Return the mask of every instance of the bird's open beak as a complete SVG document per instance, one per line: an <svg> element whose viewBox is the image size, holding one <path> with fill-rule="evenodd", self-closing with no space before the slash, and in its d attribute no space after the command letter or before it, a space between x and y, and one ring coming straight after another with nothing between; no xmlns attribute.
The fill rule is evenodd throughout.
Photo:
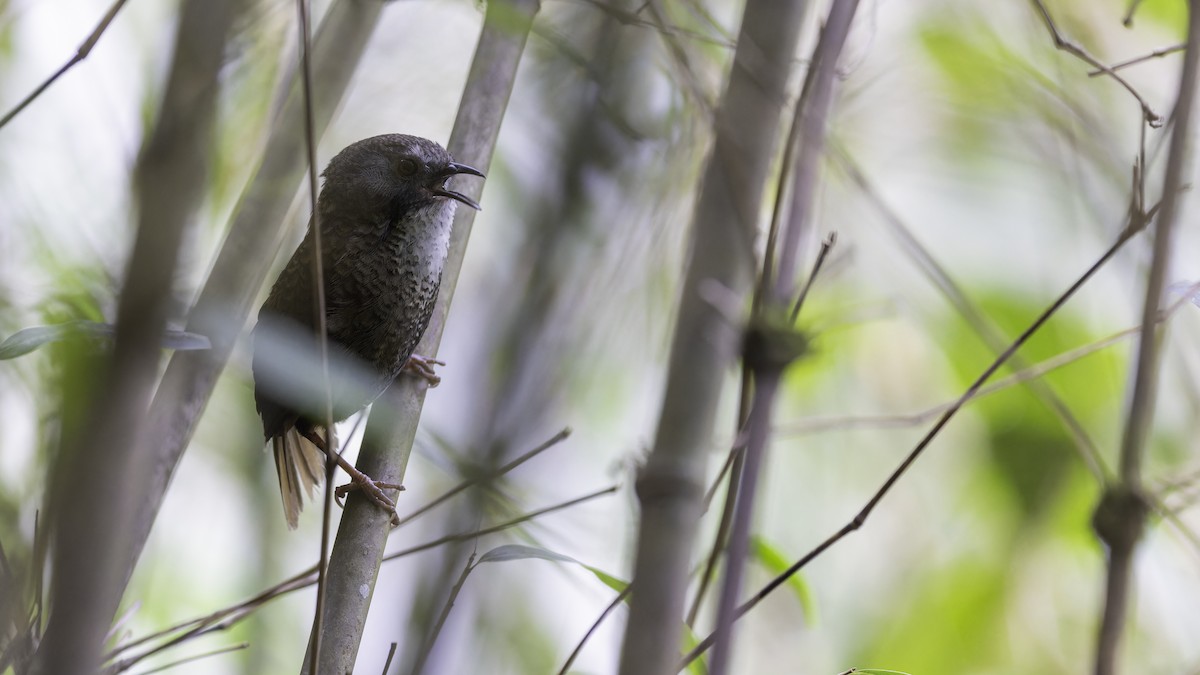
<svg viewBox="0 0 1200 675"><path fill-rule="evenodd" d="M441 185L432 190L433 194L443 197L453 199L470 207L478 211L481 209L480 205L474 200L459 192L449 189L445 186L445 182L455 175L466 174L477 176L482 178L486 176L480 171L472 167L454 162L450 162L443 173L444 179Z"/></svg>

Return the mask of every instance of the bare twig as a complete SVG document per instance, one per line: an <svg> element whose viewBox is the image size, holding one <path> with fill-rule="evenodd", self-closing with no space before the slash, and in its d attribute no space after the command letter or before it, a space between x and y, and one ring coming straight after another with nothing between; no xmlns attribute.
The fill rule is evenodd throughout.
<svg viewBox="0 0 1200 675"><path fill-rule="evenodd" d="M337 462L332 453L338 448L333 414L330 380L323 249L320 216L318 205L318 171L317 166L311 59L312 41L308 0L297 0L298 27L301 56L301 88L303 99L303 127L308 169L307 173L311 216L310 225L313 241L312 273L313 277L313 307L319 348L325 427L326 466L322 526L319 548L317 594L314 612L310 666L311 672L317 672L322 638L321 625L327 590L326 580L330 533L332 528L333 485Z"/></svg>
<svg viewBox="0 0 1200 675"><path fill-rule="evenodd" d="M1 129L53 84L57 79L78 63L86 58L124 5L128 0L115 0L92 32L79 47L75 55L53 74L0 119L0 127Z"/></svg>
<svg viewBox="0 0 1200 675"><path fill-rule="evenodd" d="M545 442L493 471L468 478L418 509L400 519L395 527L401 527L465 490L471 487L506 474L522 464L561 442L567 438L572 431L568 428L564 428L554 436Z"/></svg>
<svg viewBox="0 0 1200 675"><path fill-rule="evenodd" d="M391 642L388 653L380 675L387 675L399 644L395 642Z"/></svg>
<svg viewBox="0 0 1200 675"><path fill-rule="evenodd" d="M1200 63L1200 0L1190 0L1187 45L1173 117L1174 123L1165 170L1161 211L1156 219L1151 266L1145 292L1135 374L1133 380L1128 415L1121 446L1118 482L1107 487L1094 515L1093 524L1098 536L1109 548L1104 611L1099 631L1094 672L1098 675L1110 675L1116 672L1117 654L1125 623L1135 548L1144 528L1149 507L1143 492L1141 466L1153 418L1160 363L1160 335L1156 328L1165 288L1180 189L1183 185L1197 77Z"/></svg>
<svg viewBox="0 0 1200 675"><path fill-rule="evenodd" d="M805 434L839 430L873 428L894 428L909 427L932 420L955 405L957 399L930 407L914 413L891 415L844 416L803 419L793 423L775 428L776 433L789 434ZM1094 342L1058 355L1011 374L982 388L971 397L970 401L1028 382L1140 333L1142 327L1138 326L1123 330ZM1172 315L1177 308L1188 302L1184 299L1177 302L1159 317L1160 323Z"/></svg>
<svg viewBox="0 0 1200 675"><path fill-rule="evenodd" d="M1163 119L1152 109L1135 88L1108 66L1102 63L1081 46L1063 36L1042 0L1030 0L1039 14L1051 37L1056 48L1069 53L1110 77L1119 84L1136 99L1142 110L1144 121L1150 126L1156 128L1163 124Z"/></svg>
<svg viewBox="0 0 1200 675"><path fill-rule="evenodd" d="M614 485L568 501L525 514L493 526L462 533L447 535L434 540L383 556L382 561L388 561L455 542L465 541L513 527L527 521L549 513L567 508L617 491L618 487Z"/></svg>
<svg viewBox="0 0 1200 675"><path fill-rule="evenodd" d="M914 235L912 230L882 197L862 170L844 148L838 147L833 155L850 178L880 215L883 222L898 240L918 268L980 337L990 350L998 354L1008 345L1008 339L975 304L947 270ZM1072 412L1069 407L1053 389L1036 380L1029 380L1031 390L1060 420L1075 442L1074 446L1085 464L1097 480L1103 482L1109 474L1098 449L1082 424ZM1135 169L1133 209L1135 213L1143 213L1142 201L1139 197L1140 175ZM1026 367L1025 359L1019 354L1014 354L1008 366L1017 369Z"/></svg>
<svg viewBox="0 0 1200 675"><path fill-rule="evenodd" d="M613 610L621 604L630 594L633 588L632 584L629 584L619 593L614 598L606 607L589 628L573 650L557 673L557 675L566 675L589 639Z"/></svg>
<svg viewBox="0 0 1200 675"><path fill-rule="evenodd" d="M175 667L207 658L237 651L245 649L249 647L249 643L244 642L239 644L224 647L207 652L177 660L149 670L144 671L138 675L148 675L155 673L162 672Z"/></svg>
<svg viewBox="0 0 1200 675"><path fill-rule="evenodd" d="M1181 43L1173 46L1157 49L1150 53L1111 65L1108 70L1100 69L1093 70L1088 73L1088 77L1094 77L1106 74L1111 71L1116 71L1157 58L1161 58L1174 53L1182 51L1186 48L1186 44Z"/></svg>
<svg viewBox="0 0 1200 675"><path fill-rule="evenodd" d="M792 322L796 321L812 286L821 270L828 255L837 242L836 232L831 232L823 241L819 250L811 271L802 288L798 294L791 310L790 317Z"/></svg>
<svg viewBox="0 0 1200 675"><path fill-rule="evenodd" d="M432 651L438 637L458 596L474 566L476 553L472 552L463 568L461 573L446 599L442 609L425 644L424 644L412 671L413 675L419 675L423 672L424 666Z"/></svg>
<svg viewBox="0 0 1200 675"><path fill-rule="evenodd" d="M1126 13L1122 20L1123 25L1128 28L1132 26L1134 14L1143 0L1130 0Z"/></svg>
<svg viewBox="0 0 1200 675"><path fill-rule="evenodd" d="M731 41L726 39L713 37L705 34L675 26L668 25L661 21L661 17L657 17L652 21L641 18L637 13L625 10L612 3L599 0L579 0L579 1L599 9L624 25L636 26L650 28L665 37L675 39L684 38L707 44L729 48L737 46ZM655 8L653 2L648 2L646 6L655 14Z"/></svg>
<svg viewBox="0 0 1200 675"><path fill-rule="evenodd" d="M964 404L979 392L987 380L1049 320L1063 305L1137 233L1144 228L1146 216L1132 214L1130 224L1109 249L1063 293L1000 355L983 372L939 419L884 482L852 520L809 552L736 609L735 618L741 618L790 577L843 538L862 527L874 509ZM716 638L715 633L708 636L677 665L680 670L713 646Z"/></svg>
<svg viewBox="0 0 1200 675"><path fill-rule="evenodd" d="M317 581L317 565L314 565L240 602L200 617L181 622L167 628L118 646L103 657L105 663L115 662L117 658L133 649L170 636L168 640L138 655L122 659L114 666L125 669L149 657L192 639L221 630L226 630L263 605L284 595L315 585ZM532 520L615 492L618 486L610 487L524 514L492 526L441 538L387 555L383 560L394 560L454 542L468 540L508 529Z"/></svg>

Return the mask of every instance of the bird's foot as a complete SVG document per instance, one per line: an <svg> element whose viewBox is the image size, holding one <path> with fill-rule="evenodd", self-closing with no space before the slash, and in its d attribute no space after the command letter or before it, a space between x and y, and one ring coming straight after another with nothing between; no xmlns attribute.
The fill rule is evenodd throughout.
<svg viewBox="0 0 1200 675"><path fill-rule="evenodd" d="M403 369L425 380L431 388L439 385L441 381L440 377L436 372L434 366L445 366L445 362L415 354L411 354Z"/></svg>
<svg viewBox="0 0 1200 675"><path fill-rule="evenodd" d="M322 437L311 429L300 433L322 451L331 456L344 471L349 474L352 482L336 488L335 493L338 503L342 505L341 499L349 492L353 490L361 490L365 496L386 512L390 513L392 524L399 524L399 517L395 509L395 502L382 490L386 489L404 490L404 486L386 482L376 481L359 470L339 453L330 450Z"/></svg>
<svg viewBox="0 0 1200 675"><path fill-rule="evenodd" d="M365 474L356 470L351 476L352 482L340 486L335 489L335 500L344 507L343 501L347 494L354 491L362 491L365 496L373 501L382 509L391 514L391 521L393 525L399 524L399 517L395 510L395 502L384 493L384 489L401 491L405 490L403 485L380 481L375 481Z"/></svg>

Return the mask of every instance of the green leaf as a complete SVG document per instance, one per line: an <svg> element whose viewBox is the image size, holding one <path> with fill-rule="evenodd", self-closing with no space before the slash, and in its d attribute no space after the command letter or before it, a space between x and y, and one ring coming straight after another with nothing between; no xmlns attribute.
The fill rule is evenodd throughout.
<svg viewBox="0 0 1200 675"><path fill-rule="evenodd" d="M900 671L877 669L851 669L849 672L855 675L909 675L911 674Z"/></svg>
<svg viewBox="0 0 1200 675"><path fill-rule="evenodd" d="M618 592L622 592L628 587L629 583L592 566L584 565L582 566L589 571L608 587Z"/></svg>
<svg viewBox="0 0 1200 675"><path fill-rule="evenodd" d="M791 567L792 561L760 536L752 536L751 541L751 556L767 571L774 576L781 576ZM810 625L815 625L817 617L815 605L811 591L804 577L798 572L789 576L785 583L792 591L799 603L806 623Z"/></svg>
<svg viewBox="0 0 1200 675"><path fill-rule="evenodd" d="M100 341L111 341L115 334L115 327L111 324L80 320L58 324L25 328L15 333L0 344L0 360L12 359L29 353L46 344L75 337L83 337ZM161 340L161 347L180 351L208 349L212 346L207 336L176 330L165 330Z"/></svg>

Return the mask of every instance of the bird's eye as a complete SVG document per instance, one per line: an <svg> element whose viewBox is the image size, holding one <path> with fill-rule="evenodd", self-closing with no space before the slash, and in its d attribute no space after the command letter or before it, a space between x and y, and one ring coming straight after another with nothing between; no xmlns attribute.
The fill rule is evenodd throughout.
<svg viewBox="0 0 1200 675"><path fill-rule="evenodd" d="M405 157L399 160L396 164L396 169L400 176L412 176L416 174L418 170L418 165L416 161L411 158Z"/></svg>

